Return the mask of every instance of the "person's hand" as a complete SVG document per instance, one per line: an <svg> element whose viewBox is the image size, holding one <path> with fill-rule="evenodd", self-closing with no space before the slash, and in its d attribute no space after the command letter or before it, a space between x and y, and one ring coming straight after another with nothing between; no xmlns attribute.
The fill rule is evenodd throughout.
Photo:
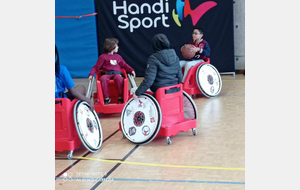
<svg viewBox="0 0 300 190"><path fill-rule="evenodd" d="M185 45L181 47L181 51L182 53L182 49L183 49Z"/></svg>
<svg viewBox="0 0 300 190"><path fill-rule="evenodd" d="M92 80L92 77L94 77L90 75L88 79L91 80Z"/></svg>
<svg viewBox="0 0 300 190"><path fill-rule="evenodd" d="M138 99L138 96L135 94L133 94L133 98L134 100Z"/></svg>
<svg viewBox="0 0 300 190"><path fill-rule="evenodd" d="M190 50L194 53L201 51L200 50L200 48L196 47L194 47Z"/></svg>
<svg viewBox="0 0 300 190"><path fill-rule="evenodd" d="M133 78L137 77L136 76L135 71L132 71Z"/></svg>
<svg viewBox="0 0 300 190"><path fill-rule="evenodd" d="M95 110L94 105L92 100L90 100L86 102L90 105L91 110L94 111Z"/></svg>

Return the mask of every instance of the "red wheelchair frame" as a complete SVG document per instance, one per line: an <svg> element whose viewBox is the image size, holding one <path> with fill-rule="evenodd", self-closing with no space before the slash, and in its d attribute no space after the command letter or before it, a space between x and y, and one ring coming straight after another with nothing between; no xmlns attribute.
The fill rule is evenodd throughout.
<svg viewBox="0 0 300 190"><path fill-rule="evenodd" d="M205 63L211 64L210 63L210 58L206 58L205 57L204 62L199 63L196 65L190 68L190 70L189 70L185 80L183 84L183 90L189 94L190 95L198 94L202 94L202 93L199 88L196 79L196 73L199 66ZM184 74L184 66L182 70Z"/></svg>
<svg viewBox="0 0 300 190"><path fill-rule="evenodd" d="M170 136L175 136L175 135L180 132L185 132L191 130L189 129L193 129L193 133L197 125L197 120L195 119L188 119L184 118L183 94L183 89L182 84L177 84L179 85L175 85L166 87L159 88L156 93L156 99L158 102L161 108L162 116L162 120L161 127L158 133L159 136L163 136L166 137L167 143L171 144ZM171 89L172 88L181 88L178 92L167 94L166 91Z"/></svg>
<svg viewBox="0 0 300 190"><path fill-rule="evenodd" d="M94 100L95 111L98 113L110 114L111 113L121 113L124 106L127 101L130 94L130 92L128 89L128 79L126 71L122 68L122 73L125 78L124 77L123 90L123 102L122 104L118 104L118 93L116 85L114 81L110 80L108 84L108 89L110 96L111 100L110 104L106 105L104 104L104 100L101 82L99 79L100 79L102 70L99 70L96 74L96 80L97 92L93 94Z"/></svg>
<svg viewBox="0 0 300 190"><path fill-rule="evenodd" d="M78 101L77 99L71 100L67 98L57 98L59 99L55 99L55 151L58 152L66 151L70 151L68 158L72 158L72 154L74 149L82 145L82 142L79 137L76 129L75 126L73 115L73 111L75 103Z"/></svg>
<svg viewBox="0 0 300 190"><path fill-rule="evenodd" d="M166 137L167 143L167 144L171 144L170 136L174 136L180 132L185 132L191 129L193 130L193 135L196 135L197 133L195 128L197 127L197 119L188 119L184 118L183 94L183 88L181 83L176 85L165 87L159 88L156 92L156 99L160 106L161 111L162 115L162 122L160 128L160 129L157 135ZM180 88L179 92L174 92L169 94L165 92L171 89L172 88ZM119 123L119 130L122 131L121 120ZM145 93L152 95L153 95L153 92L146 91L148 92ZM130 99L132 96L131 94Z"/></svg>

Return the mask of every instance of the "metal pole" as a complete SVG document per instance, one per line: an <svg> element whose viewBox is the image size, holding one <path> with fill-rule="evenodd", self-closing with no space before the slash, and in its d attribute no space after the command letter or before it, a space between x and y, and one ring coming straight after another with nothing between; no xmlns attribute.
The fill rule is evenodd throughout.
<svg viewBox="0 0 300 190"><path fill-rule="evenodd" d="M128 74L127 74L132 87L132 88L136 88L137 87L134 79L133 79L132 75Z"/></svg>
<svg viewBox="0 0 300 190"><path fill-rule="evenodd" d="M87 98L91 99L92 95L93 88L95 79L94 75L90 81L89 79L89 84L86 96Z"/></svg>

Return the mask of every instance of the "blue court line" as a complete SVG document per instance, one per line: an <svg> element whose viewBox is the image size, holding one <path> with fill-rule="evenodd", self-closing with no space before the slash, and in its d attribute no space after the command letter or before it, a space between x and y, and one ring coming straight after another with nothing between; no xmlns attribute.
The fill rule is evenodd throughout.
<svg viewBox="0 0 300 190"><path fill-rule="evenodd" d="M144 182L171 182L188 183L202 183L219 184L228 184L241 185L245 185L245 182L238 182L220 181L203 181L185 180L166 180L148 179L133 179L115 178L71 178L57 177L54 179L62 179L66 181L109 181L107 182L116 181L127 181Z"/></svg>

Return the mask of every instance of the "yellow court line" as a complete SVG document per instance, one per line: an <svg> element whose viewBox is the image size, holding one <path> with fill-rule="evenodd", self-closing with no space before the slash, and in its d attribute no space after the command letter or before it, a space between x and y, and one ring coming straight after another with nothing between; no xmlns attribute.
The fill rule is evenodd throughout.
<svg viewBox="0 0 300 190"><path fill-rule="evenodd" d="M182 168L202 169L220 170L234 170L245 171L245 168L233 168L215 167L197 166L193 166L175 165L157 164L145 163L133 162L119 161L111 160L99 159L93 158L81 157L73 156L73 158L81 159L86 160L100 161L105 162L117 163L126 164L137 165L152 166L165 167Z"/></svg>
<svg viewBox="0 0 300 190"><path fill-rule="evenodd" d="M240 80L239 78L239 80L235 79L222 79L222 81L245 81L245 78L244 80Z"/></svg>

